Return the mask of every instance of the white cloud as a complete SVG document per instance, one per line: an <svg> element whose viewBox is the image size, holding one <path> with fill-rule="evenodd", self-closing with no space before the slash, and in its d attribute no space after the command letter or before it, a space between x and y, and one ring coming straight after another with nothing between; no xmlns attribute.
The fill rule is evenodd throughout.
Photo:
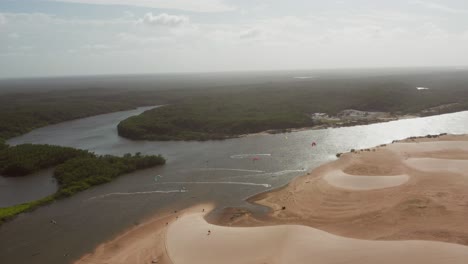
<svg viewBox="0 0 468 264"><path fill-rule="evenodd" d="M136 45L144 46L147 45L151 46L159 44L170 43L174 41L174 39L170 37L166 36L155 36L149 35L151 36L145 35L146 36L137 35L125 32L121 32L116 35L117 39L120 43L127 44L129 44L132 48Z"/></svg>
<svg viewBox="0 0 468 264"><path fill-rule="evenodd" d="M102 44L88 44L83 46L83 49L88 50L104 50L112 48L108 45Z"/></svg>
<svg viewBox="0 0 468 264"><path fill-rule="evenodd" d="M6 24L7 21L5 15L1 13L0 14L0 26Z"/></svg>
<svg viewBox="0 0 468 264"><path fill-rule="evenodd" d="M293 4L288 4L291 10L282 8L287 4L278 4L282 1L261 0L245 1L225 0L247 10L243 16L239 11L226 14L195 14L190 12L120 7L109 15L104 7L101 14L84 15L79 12L73 15L58 13L49 14L29 13L0 13L0 56L9 56L0 58L1 76L52 74L71 74L68 65L73 64L77 74L94 73L235 70L293 68L356 67L468 64L468 28L467 17L456 14L464 11L437 11L435 6L424 7L420 4L409 4L407 0L402 9L400 4L376 9L372 7L323 9L322 4L317 4L318 9L304 9L295 13ZM268 2L268 8L260 10L245 7L252 2ZM449 1L435 0L426 0L449 5ZM183 0L171 0L171 5L181 4ZM14 31L21 35L18 39L14 39ZM26 46L34 43L34 48L29 50ZM458 2L462 8L468 9L462 2Z"/></svg>
<svg viewBox="0 0 468 264"><path fill-rule="evenodd" d="M190 11L197 12L219 12L232 11L236 9L234 7L229 5L222 0L51 0L58 2L81 3L89 4L108 5L117 5L136 6L156 8L167 9L173 9Z"/></svg>
<svg viewBox="0 0 468 264"><path fill-rule="evenodd" d="M431 9L444 12L456 14L467 14L468 12L468 10L465 9L455 8L447 6L437 3L425 1L417 0L411 2L414 4L416 4L421 6L425 8Z"/></svg>
<svg viewBox="0 0 468 264"><path fill-rule="evenodd" d="M30 45L23 45L15 48L19 49L17 50L26 51L30 51L34 49L34 47Z"/></svg>
<svg viewBox="0 0 468 264"><path fill-rule="evenodd" d="M21 36L17 33L9 33L8 36L8 38L13 39L17 39Z"/></svg>
<svg viewBox="0 0 468 264"><path fill-rule="evenodd" d="M8 22L8 24L13 26L25 24L31 25L31 24L35 25L47 23L56 21L59 20L50 15L42 13L5 13L1 14L0 12L0 23L1 25L2 16L5 23Z"/></svg>
<svg viewBox="0 0 468 264"><path fill-rule="evenodd" d="M0 50L0 56L3 57L10 56L14 56L35 55L32 51L35 49L33 46L29 45L17 45L13 46L9 45L5 47L7 49L4 49Z"/></svg>
<svg viewBox="0 0 468 264"><path fill-rule="evenodd" d="M138 21L138 23L140 23L151 26L158 26L175 27L179 26L188 22L189 20L187 17L183 16L171 15L164 13L158 15L154 15L151 13L146 13L143 18Z"/></svg>
<svg viewBox="0 0 468 264"><path fill-rule="evenodd" d="M68 18L60 17L53 15L42 13L0 13L12 27L17 27L22 26L29 27L33 26L36 27L41 25L56 26L70 26L70 27L83 25L82 26L104 27L109 26L117 26L134 25L136 19L129 17L131 14L130 12L123 13L122 17L103 19L97 18L93 19L77 18Z"/></svg>
<svg viewBox="0 0 468 264"><path fill-rule="evenodd" d="M433 23L428 22L420 26L420 31L423 35L424 38L433 39L446 39L446 41L449 37L449 34L439 26Z"/></svg>
<svg viewBox="0 0 468 264"><path fill-rule="evenodd" d="M123 16L123 18L128 19L130 19L134 17L135 16L134 13L133 13L129 11L124 11Z"/></svg>
<svg viewBox="0 0 468 264"><path fill-rule="evenodd" d="M262 34L262 31L260 29L256 28L251 28L253 29L249 29L240 33L239 37L242 39L250 39L258 37Z"/></svg>

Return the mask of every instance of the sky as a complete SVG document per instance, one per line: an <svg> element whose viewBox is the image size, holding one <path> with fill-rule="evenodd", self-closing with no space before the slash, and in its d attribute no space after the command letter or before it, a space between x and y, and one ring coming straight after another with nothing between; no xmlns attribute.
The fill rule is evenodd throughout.
<svg viewBox="0 0 468 264"><path fill-rule="evenodd" d="M348 68L446 66L460 67L468 65L468 1L464 0L326 0L95 0L0 0L0 78L84 75L151 73L313 69Z"/></svg>

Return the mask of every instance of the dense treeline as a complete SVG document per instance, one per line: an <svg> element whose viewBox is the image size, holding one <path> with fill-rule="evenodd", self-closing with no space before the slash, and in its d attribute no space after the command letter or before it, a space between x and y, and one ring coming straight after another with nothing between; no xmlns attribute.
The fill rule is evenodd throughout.
<svg viewBox="0 0 468 264"><path fill-rule="evenodd" d="M133 108L139 106L164 104L168 107L151 111L135 118L130 118L119 125L119 135L135 139L157 139L162 140L177 139L196 139L200 140L231 137L236 135L274 129L294 128L314 125L308 116L315 112L323 112L333 115L345 109L352 109L370 111L383 111L397 114L416 113L423 115L460 111L468 108L468 73L461 71L435 70L428 69L415 71L382 71L378 74L372 73L343 73L339 74L322 72L318 79L294 79L292 73L227 74L211 77L204 75L177 76L173 75L151 79L143 76L116 78L89 79L85 83L81 78L71 82L68 78L61 81L64 85L74 87L67 90L56 90L60 83L48 89L49 83L42 84L42 88L21 92L15 92L15 85L10 83L6 92L0 93L0 138L7 138L25 133L37 127L98 114ZM420 113L421 110L451 103L459 103L448 108L441 108L434 111ZM417 91L418 86L429 87L429 90ZM33 80L30 85L37 86L37 80ZM84 86L88 89L77 89Z"/></svg>
<svg viewBox="0 0 468 264"><path fill-rule="evenodd" d="M75 119L101 114L132 109L141 106L147 106L160 104L177 102L178 99L186 96L190 96L191 92L182 90L172 91L156 90L147 90L99 89L80 89L78 90L56 91L41 92L33 91L21 93L14 93L0 94L0 138L6 139L26 133L36 128Z"/></svg>
<svg viewBox="0 0 468 264"><path fill-rule="evenodd" d="M47 145L22 144L16 146L0 149L0 174L6 176L20 176L30 174L34 172L60 164L70 159L80 156L89 155L87 151L66 147Z"/></svg>
<svg viewBox="0 0 468 264"><path fill-rule="evenodd" d="M251 133L273 129L282 129L302 127L314 125L312 121L306 114L302 113L294 106L287 107L273 104L256 105L245 100L233 101L233 97L215 99L213 100L206 99L196 103L172 105L161 108L156 111L148 111L142 115L129 118L119 124L118 129L119 135L134 139L165 140L198 140L221 139L237 135Z"/></svg>
<svg viewBox="0 0 468 264"><path fill-rule="evenodd" d="M35 128L65 121L94 115L128 109L134 108L136 105L126 103L114 102L107 102L94 99L88 100L84 98L72 100L64 98L49 100L45 99L42 103L35 100L25 100L25 102L19 102L16 96L4 96L0 98L0 137L8 138L26 133Z"/></svg>
<svg viewBox="0 0 468 264"><path fill-rule="evenodd" d="M378 78L360 79L320 80L288 83L288 87L279 87L268 84L257 85L255 89L247 88L239 88L192 98L183 102L148 111L138 116L131 117L121 122L118 126L119 135L133 139L166 140L196 140L219 139L268 130L279 130L290 128L306 127L315 125L310 117L311 113L322 112L334 115L345 109L353 109L365 111L374 111L389 112L396 115L409 114L419 114L423 115L459 111L468 109L468 78L459 76L460 79L444 80L429 79L426 83L432 87L428 90L416 90L416 81L406 80L406 82ZM448 108L442 108L437 111L424 114L420 111L436 106L457 103Z"/></svg>
<svg viewBox="0 0 468 264"><path fill-rule="evenodd" d="M13 173L11 175L20 175L26 172L31 173L45 168L56 166L54 172L54 176L58 183L58 191L54 194L36 201L4 208L0 208L0 223L5 220L27 210L29 210L57 199L67 197L96 185L109 182L122 174L129 173L138 170L165 164L165 159L159 155L141 155L139 152L134 155L126 154L122 157L108 155L100 156L90 152L71 148L48 145L36 145L26 144L7 148L0 151L0 169L4 169L2 173Z"/></svg>
<svg viewBox="0 0 468 264"><path fill-rule="evenodd" d="M0 138L0 150L2 150L8 147L8 146L5 141L4 139Z"/></svg>
<svg viewBox="0 0 468 264"><path fill-rule="evenodd" d="M58 166L57 167L54 172L54 176L57 180L60 186L59 190L56 194L57 197L64 197L69 196L77 192L87 189L92 186L109 182L120 175L142 169L153 167L157 165L161 165L165 163L165 159L160 156L143 156L138 153L134 155L127 154L123 157L109 156L111 155L102 156L88 155L75 158L68 161Z"/></svg>

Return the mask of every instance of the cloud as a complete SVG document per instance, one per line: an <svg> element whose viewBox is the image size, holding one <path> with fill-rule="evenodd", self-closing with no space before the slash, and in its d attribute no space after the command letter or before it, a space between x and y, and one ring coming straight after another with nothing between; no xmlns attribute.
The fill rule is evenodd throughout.
<svg viewBox="0 0 468 264"><path fill-rule="evenodd" d="M17 39L21 36L17 33L10 33L6 36L8 36L8 38L13 39Z"/></svg>
<svg viewBox="0 0 468 264"><path fill-rule="evenodd" d="M130 44L133 48L135 44L136 45L142 45L140 46L148 45L152 46L156 44L166 43L170 43L174 41L171 37L163 36L152 36L144 35L146 36L136 35L131 33L121 32L116 35L118 41L125 44Z"/></svg>
<svg viewBox="0 0 468 264"><path fill-rule="evenodd" d="M112 48L108 45L102 44L88 44L83 46L83 49L88 50L104 50Z"/></svg>
<svg viewBox="0 0 468 264"><path fill-rule="evenodd" d="M135 17L134 13L133 13L129 11L124 11L123 13L123 17L127 19L129 19Z"/></svg>
<svg viewBox="0 0 468 264"><path fill-rule="evenodd" d="M120 5L133 6L146 7L166 9L172 9L189 11L196 12L221 12L232 11L236 9L234 7L229 5L222 0L50 0L58 2L79 3L89 4L106 5Z"/></svg>
<svg viewBox="0 0 468 264"><path fill-rule="evenodd" d="M0 26L4 25L5 23L6 25L7 20L4 14L0 13Z"/></svg>
<svg viewBox="0 0 468 264"><path fill-rule="evenodd" d="M26 51L30 51L34 49L34 47L29 45L23 45L15 48L17 48L17 50Z"/></svg>
<svg viewBox="0 0 468 264"><path fill-rule="evenodd" d="M146 13L143 18L138 21L138 23L140 23L151 26L158 26L173 27L177 27L188 22L189 20L187 17L183 16L171 15L164 13L158 15L154 15L151 13Z"/></svg>
<svg viewBox="0 0 468 264"><path fill-rule="evenodd" d="M58 20L52 16L47 14L41 13L0 13L0 26L2 23L2 19L4 24L8 22L9 25L30 24L35 24L35 25L39 24L52 22Z"/></svg>
<svg viewBox="0 0 468 264"><path fill-rule="evenodd" d="M251 28L253 29L249 29L240 33L239 37L242 39L250 39L255 38L261 35L262 33L262 31L261 30L256 28Z"/></svg>
<svg viewBox="0 0 468 264"><path fill-rule="evenodd" d="M379 8L372 6L356 7L346 1L342 8L330 7L317 3L317 8L305 8L269 0L238 1L230 0L216 0L233 4L248 11L244 16L240 12L218 13L198 13L161 9L104 6L92 14L55 12L42 14L33 8L27 13L10 13L0 11L0 36L0 54L9 54L0 60L1 76L52 74L71 74L100 73L165 71L200 71L248 69L296 68L350 66L357 67L389 65L393 66L426 65L459 64L468 64L468 54L465 49L468 45L468 17L453 11L437 11L433 4L427 7L407 1L398 1ZM462 2L435 0L419 0L468 9ZM268 8L258 10L250 6L252 2L268 3ZM170 0L173 6L189 0ZM204 0L190 0L196 4L209 2ZM34 49L19 48L34 43ZM71 63L76 66L72 69L65 67ZM113 12L106 12L110 8L118 8ZM150 1L158 4L163 0ZM15 39L15 31L20 37Z"/></svg>
<svg viewBox="0 0 468 264"><path fill-rule="evenodd" d="M467 14L468 12L468 10L464 9L455 8L443 5L438 3L424 1L416 0L411 2L414 4L416 4L428 9L431 9L448 13L457 14Z"/></svg>

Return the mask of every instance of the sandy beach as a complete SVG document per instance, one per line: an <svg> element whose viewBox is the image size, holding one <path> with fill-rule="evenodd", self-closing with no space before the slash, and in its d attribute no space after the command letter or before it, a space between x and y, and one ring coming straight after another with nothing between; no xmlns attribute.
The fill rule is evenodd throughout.
<svg viewBox="0 0 468 264"><path fill-rule="evenodd" d="M214 205L201 205L178 212L167 212L134 227L110 241L99 246L94 252L83 257L75 263L186 263L194 264L219 263L253 264L268 263L423 263L466 263L468 255L468 136L447 135L436 138L409 139L391 144L344 154L335 161L324 165L301 177L295 179L285 187L253 197L248 201L271 207L271 212L259 219L243 209L227 208L217 222L209 223L204 217Z"/></svg>

